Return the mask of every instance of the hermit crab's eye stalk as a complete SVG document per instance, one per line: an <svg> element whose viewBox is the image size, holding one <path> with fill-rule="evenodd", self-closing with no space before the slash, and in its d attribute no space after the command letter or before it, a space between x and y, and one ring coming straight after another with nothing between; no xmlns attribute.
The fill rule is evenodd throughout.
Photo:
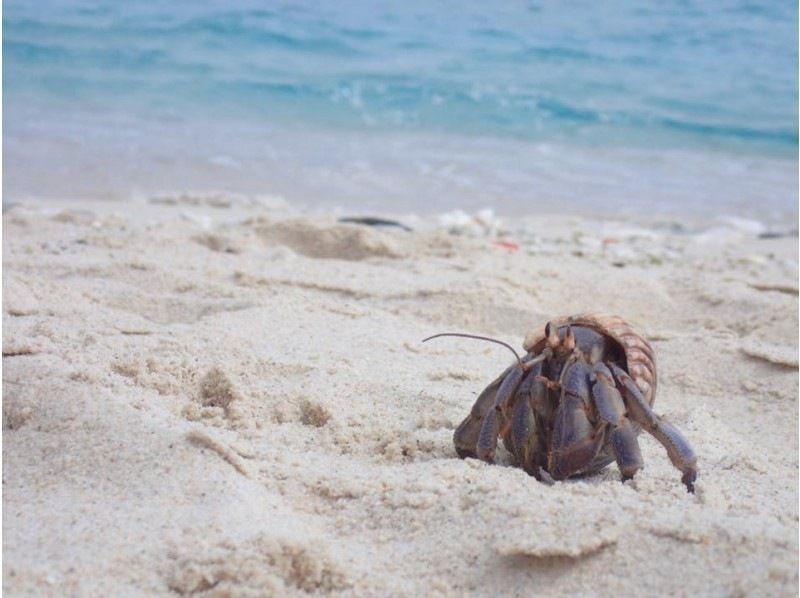
<svg viewBox="0 0 800 598"><path fill-rule="evenodd" d="M574 334L571 327L567 326L565 335L563 343L564 349L571 352L575 349L576 342Z"/></svg>
<svg viewBox="0 0 800 598"><path fill-rule="evenodd" d="M491 342L501 345L509 349L514 355L520 367L524 368L521 358L513 347L507 343L493 338L463 333L440 333L429 337L422 340L423 343L436 338L443 337L458 337L469 338Z"/></svg>
<svg viewBox="0 0 800 598"><path fill-rule="evenodd" d="M552 322L548 322L545 327L545 334L547 346L554 350L559 347L560 341L559 335L558 333L558 329Z"/></svg>

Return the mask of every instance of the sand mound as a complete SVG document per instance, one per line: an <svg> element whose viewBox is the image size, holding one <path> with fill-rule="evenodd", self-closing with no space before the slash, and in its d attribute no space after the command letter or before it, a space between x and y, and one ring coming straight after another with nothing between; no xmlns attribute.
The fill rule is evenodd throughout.
<svg viewBox="0 0 800 598"><path fill-rule="evenodd" d="M380 257L397 258L402 256L402 252L398 242L389 233L358 225L317 223L306 220L295 219L260 225L255 228L260 236L266 243L284 245L297 253L308 257L319 258L351 260L361 260L372 257Z"/></svg>

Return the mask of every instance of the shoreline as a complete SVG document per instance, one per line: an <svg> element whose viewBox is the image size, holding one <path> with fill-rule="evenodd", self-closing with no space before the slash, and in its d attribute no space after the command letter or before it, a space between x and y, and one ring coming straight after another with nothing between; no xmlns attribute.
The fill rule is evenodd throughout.
<svg viewBox="0 0 800 598"><path fill-rule="evenodd" d="M286 125L210 123L202 128L202 143L197 144L198 128L188 121L162 122L128 123L112 138L108 122L91 132L91 126L82 122L47 127L48 136L37 130L5 131L10 150L5 157L4 197L11 200L46 198L141 200L166 192L185 190L216 190L250 197L266 193L314 210L338 206L376 212L414 212L427 215L458 209L473 211L496 204L515 217L536 213L558 214L568 205L580 215L635 217L640 214L655 214L662 218L708 220L717 214L759 219L769 224L797 219L797 159L782 157L707 148L671 148L598 146L567 141L534 141L428 133L332 130Z"/></svg>
<svg viewBox="0 0 800 598"><path fill-rule="evenodd" d="M291 593L374 595L571 593L728 593L792 595L797 588L797 300L797 235L758 238L770 230L745 219L676 228L623 220L537 215L514 219L402 218L415 232L338 223L332 213L304 212L277 200L256 202L223 196L181 195L158 202L24 202L4 212L3 348L4 588L9 593ZM515 467L501 450L497 466L456 458L451 435L479 393L509 361L502 349L462 342L420 345L421 338L449 329L497 336L518 346L529 329L556 315L586 311L619 313L642 331L655 346L660 377L654 408L682 430L701 459L696 495L688 495L662 447L646 434L639 437L646 467L624 485L614 464L594 476L545 486Z"/></svg>
<svg viewBox="0 0 800 598"><path fill-rule="evenodd" d="M435 230L447 231L452 223L457 223L452 234L480 237L511 235L529 229L542 219L568 224L594 222L601 226L641 227L655 233L679 236L707 235L726 230L733 233L741 233L746 238L798 238L797 218L767 219L734 213L701 215L688 213L649 213L637 210L614 212L591 210L567 213L555 208L545 210L514 212L504 206L492 207L493 201L470 203L466 205L453 204L446 210L415 211L381 204L335 203L325 205L291 200L279 194L235 192L218 188L186 188L182 189L167 189L150 193L137 192L130 196L63 197L55 199L44 196L28 196L17 199L3 199L3 214L18 208L40 210L49 215L74 209L141 220L146 215L157 221L159 209L177 209L181 217L192 219L192 212L200 215L208 227L233 224L257 212L271 213L283 217L307 217L320 219L361 218L389 219L403 225L416 226L427 232ZM495 226L468 227L466 221L480 220L485 213Z"/></svg>

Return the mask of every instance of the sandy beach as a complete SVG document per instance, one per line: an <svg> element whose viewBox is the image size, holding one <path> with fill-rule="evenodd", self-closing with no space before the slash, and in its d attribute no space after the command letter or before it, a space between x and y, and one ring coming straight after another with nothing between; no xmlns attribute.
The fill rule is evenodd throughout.
<svg viewBox="0 0 800 598"><path fill-rule="evenodd" d="M204 194L176 194L138 202L28 202L9 207L3 219L3 589L9 595L171 595L243 596L315 594L356 596L581 595L795 596L798 588L798 234L731 218L704 225L540 216L475 223L404 216L412 231L338 223L332 215L299 211L281 202ZM591 477L546 485L525 474L501 448L496 466L457 458L451 436L481 390L511 362L510 352L493 345L449 338L421 345L426 335L453 330L493 336L520 347L526 332L552 317L589 311L619 314L637 326L656 349L659 382L654 408L684 432L700 457L696 494L687 493L661 445L645 434L639 437L646 467L622 485L615 463Z"/></svg>

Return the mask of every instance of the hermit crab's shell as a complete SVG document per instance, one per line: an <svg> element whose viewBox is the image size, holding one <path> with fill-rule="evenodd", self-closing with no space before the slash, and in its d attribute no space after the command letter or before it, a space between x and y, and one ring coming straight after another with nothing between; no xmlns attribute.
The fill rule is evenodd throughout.
<svg viewBox="0 0 800 598"><path fill-rule="evenodd" d="M552 319L551 322L559 328L566 325L587 327L610 338L618 344L622 350L626 363L621 364L635 382L650 405L654 403L657 383L657 377L654 353L652 347L646 339L634 330L630 324L618 316L592 314L583 314L572 316L566 316ZM546 342L545 331L546 324L527 334L523 344L524 350L538 354L543 350Z"/></svg>

